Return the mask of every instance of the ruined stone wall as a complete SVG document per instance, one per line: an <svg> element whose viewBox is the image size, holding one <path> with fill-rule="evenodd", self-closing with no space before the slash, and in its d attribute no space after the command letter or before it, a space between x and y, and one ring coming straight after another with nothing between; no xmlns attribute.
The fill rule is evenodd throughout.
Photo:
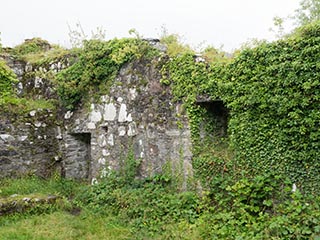
<svg viewBox="0 0 320 240"><path fill-rule="evenodd" d="M13 177L22 175L35 174L42 176L48 176L53 172L60 168L61 154L59 144L57 137L57 117L55 111L47 109L34 109L26 113L17 109L10 111L0 111L0 177ZM22 61L18 61L8 56L1 56L15 73L20 83L16 84L18 96L30 96L34 99L46 99L53 98L54 94L52 83L46 79L41 78L37 76L36 72L40 71L39 69L33 69L31 65L27 64ZM42 68L41 71L46 71Z"/></svg>
<svg viewBox="0 0 320 240"><path fill-rule="evenodd" d="M75 112L67 112L65 116L66 123L63 140L66 154L65 163L67 176L87 175L83 172L83 166L87 166L88 176L92 179L107 173L111 169L119 169L126 159L131 150L136 159L141 161L140 176L145 177L161 171L165 164L171 165L174 171L179 172L186 178L191 172L191 150L190 133L187 120L183 113L180 103L174 102L169 88L160 84L161 77L156 66L158 62L133 62L122 68L108 94L100 96L99 100L91 103L89 109L81 109ZM82 156L88 157L88 164L79 164L79 155L75 154L69 155L69 151L78 152L83 152ZM75 136L90 137L90 141L79 140L75 143Z"/></svg>
<svg viewBox="0 0 320 240"><path fill-rule="evenodd" d="M32 111L27 115L22 118L16 118L16 116L7 114L0 114L0 173L1 177L11 177L34 174L46 177L50 175L56 168L59 161L59 150L58 143L55 137L56 133L55 127L51 124L54 122L54 116L51 111L43 110Z"/></svg>
<svg viewBox="0 0 320 240"><path fill-rule="evenodd" d="M35 64L27 63L23 61L14 59L13 57L6 55L0 55L0 59L3 59L16 75L19 81L16 85L16 91L19 97L28 97L34 99L57 99L57 95L55 90L54 85L50 79L50 74L53 74L61 70L69 65L68 59L67 58L62 61L57 60L56 62L53 62L39 66Z"/></svg>
<svg viewBox="0 0 320 240"><path fill-rule="evenodd" d="M139 177L146 177L162 171L165 165L170 166L175 173L186 179L191 172L191 143L188 122L180 103L175 102L170 92L170 88L160 83L161 76L157 68L158 60L150 61L142 60L130 63L123 67L120 71L109 91L93 97L89 102L73 112L63 112L61 108L56 112L52 112L46 109L35 109L24 115L16 118L5 114L1 114L0 127L0 176L14 176L29 173L35 173L39 175L49 175L58 170L66 178L86 179L91 180L107 174L110 169L119 170L131 153L138 162L140 160ZM37 99L53 99L57 98L54 87L50 81L45 78L47 72L51 71L58 72L68 63L60 62L52 63L46 67L37 67L7 58L8 65L12 68L17 75L20 82L17 86L17 90L20 96L31 96Z"/></svg>

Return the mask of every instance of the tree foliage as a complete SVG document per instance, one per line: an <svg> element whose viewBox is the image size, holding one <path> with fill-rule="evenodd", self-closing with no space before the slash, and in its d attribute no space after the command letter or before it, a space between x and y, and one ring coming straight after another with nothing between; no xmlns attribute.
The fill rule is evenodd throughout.
<svg viewBox="0 0 320 240"><path fill-rule="evenodd" d="M307 25L313 22L316 22L320 20L320 1L318 0L301 0L299 6L299 8L294 11L295 12L286 17L274 16L273 21L275 29L271 28L270 30L274 32L275 32L277 38L282 38L288 34L284 26L287 23L291 23L297 27L299 27Z"/></svg>
<svg viewBox="0 0 320 240"><path fill-rule="evenodd" d="M293 18L298 26L302 26L315 21L319 21L320 19L320 1L318 0L302 0L300 3L300 7L296 10L294 15Z"/></svg>

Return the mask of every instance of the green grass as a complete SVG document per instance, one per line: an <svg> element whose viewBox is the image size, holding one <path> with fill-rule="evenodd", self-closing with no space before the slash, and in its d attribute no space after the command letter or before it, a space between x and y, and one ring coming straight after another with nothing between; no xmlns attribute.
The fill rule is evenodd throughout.
<svg viewBox="0 0 320 240"><path fill-rule="evenodd" d="M20 98L16 96L5 96L7 97L0 98L0 108L1 106L3 112L8 112L17 113L23 115L23 114L35 109L46 109L53 110L56 108L56 104L55 100L37 99L36 100L27 98Z"/></svg>
<svg viewBox="0 0 320 240"><path fill-rule="evenodd" d="M79 240L112 239L132 239L134 238L128 227L116 223L112 217L99 217L92 214L83 213L78 216L74 216L66 212L59 211L50 214L34 216L30 216L27 218L14 221L0 228L0 239L5 240L71 240L75 239Z"/></svg>
<svg viewBox="0 0 320 240"><path fill-rule="evenodd" d="M238 180L234 183L224 183L225 179L210 190L203 192L204 196L200 197L193 192L179 192L174 190L167 180L160 176L144 180L137 180L130 183L118 175L111 175L93 186L64 179L58 177L46 180L35 177L30 177L18 179L0 179L0 197L9 200L14 198L8 196L18 193L20 199L26 196L45 196L49 194L60 196L61 202L31 206L18 213L0 216L0 240L56 240L74 240L127 239L146 240L221 239L316 239L320 238L320 197L303 195L298 191L292 194L291 189L292 184L279 176L270 174L249 179L245 178Z"/></svg>
<svg viewBox="0 0 320 240"><path fill-rule="evenodd" d="M80 239L132 239L132 234L129 228L118 223L116 216L97 216L89 211L85 210L74 212L69 208L64 209L63 208L55 208L47 213L38 212L36 211L10 215L8 216L0 216L0 240L52 240L65 239L63 240ZM65 198L71 199L81 188L85 187L85 184L58 178L46 180L34 176L25 178L11 179L0 179L0 197L5 198L14 194L19 194L20 197L34 195L38 196L52 194L58 195Z"/></svg>
<svg viewBox="0 0 320 240"><path fill-rule="evenodd" d="M99 211L97 211L87 204L78 200L79 196L85 192L90 191L91 187L85 184L64 179L58 178L54 178L46 180L34 176L15 179L0 179L0 197L5 199L14 194L18 194L18 198L34 196L44 196L52 194L62 197L66 202L69 198L69 203L64 202L60 205L47 208L38 208L23 213L0 216L0 240L58 240L62 239L66 240L81 239L85 240L116 239L187 239L199 239L195 226L185 221L177 222L171 222L167 224L154 226L157 230L150 231L150 222L137 226L137 222L133 219L126 219L124 214L117 214L105 209L115 206L98 207ZM148 210L152 210L153 207L151 203ZM125 190L122 194L126 195ZM132 207L140 207L138 205Z"/></svg>
<svg viewBox="0 0 320 240"><path fill-rule="evenodd" d="M43 51L35 53L31 53L23 55L22 58L25 61L30 63L34 65L47 65L51 62L66 58L66 56L70 55L70 52L72 51L64 49L58 46L54 46L53 48L48 51Z"/></svg>
<svg viewBox="0 0 320 240"><path fill-rule="evenodd" d="M61 178L56 179L52 179L46 180L33 176L31 177L20 178L14 179L0 179L0 197L4 197L9 196L14 194L25 195L30 194L34 194L34 193L43 195L48 194L56 194L68 198L76 193L80 188L84 186L84 184L78 183L70 180L60 179Z"/></svg>
<svg viewBox="0 0 320 240"><path fill-rule="evenodd" d="M130 224L126 224L120 220L118 216L104 216L96 215L90 212L85 211L80 214L81 215L75 216L67 212L60 211L49 214L36 215L18 219L7 217L7 222L3 221L0 221L0 239L3 240L84 240L99 240L104 239L108 240L137 239L153 240L168 239L201 239L194 226L184 222L177 224L167 225L162 234L151 234L143 230L135 231Z"/></svg>

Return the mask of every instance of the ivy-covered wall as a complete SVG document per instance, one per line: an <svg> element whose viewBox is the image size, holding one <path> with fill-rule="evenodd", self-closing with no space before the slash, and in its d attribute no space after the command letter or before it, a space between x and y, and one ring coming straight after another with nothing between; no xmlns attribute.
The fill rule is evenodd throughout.
<svg viewBox="0 0 320 240"><path fill-rule="evenodd" d="M190 129L191 136L185 137L192 142L193 166L197 175L203 180L204 186L212 186L212 182L222 181L227 177L252 176L265 172L272 172L289 177L302 191L319 192L319 147L320 141L319 124L320 120L319 105L319 89L320 26L318 22L297 30L286 38L270 43L261 43L255 47L242 50L230 58L215 50L210 52L210 57L196 55L190 49L180 48L182 52L178 53L171 48L176 45L169 45L170 52L165 53L141 39L115 39L107 42L95 40L85 41L82 48L68 51L55 46L50 46L36 38L35 45L31 41L13 50L9 53L21 61L33 63L25 66L36 66L29 79L45 81L53 91L39 103L40 97L32 100L32 93L15 98L11 88L17 80L4 65L0 69L3 76L0 83L3 88L0 103L4 106L19 106L23 97L29 110L34 106L49 106L57 110L61 119L67 114L67 125L61 125L62 134L76 128L70 120L79 113L83 113L82 118L86 124L91 123L92 131L82 128L82 134L91 134L98 129L113 129L113 135L129 137L132 133L132 122L135 122L135 131L142 134L131 135L131 140L145 135L147 140L152 135L148 130L149 125L156 125L159 143L165 138L179 139L178 131L187 133ZM113 162L105 150L96 155L91 145L91 154L105 164L107 156ZM117 120L121 117L118 125L108 122L109 117L102 117L107 112ZM175 134L170 137L160 131L162 127L166 130L175 129ZM177 144L178 151L182 152L183 140ZM28 92L34 93L35 84ZM131 146L120 143L128 150ZM100 132L95 139L102 139ZM125 107L127 116L122 115ZM153 113L148 109L156 107ZM136 158L142 153L138 150ZM224 114L215 117L219 112ZM164 108L170 113L166 115ZM131 119L136 114L136 120ZM172 120L165 124L168 119Z"/></svg>
<svg viewBox="0 0 320 240"><path fill-rule="evenodd" d="M222 180L228 176L235 178L245 175L251 177L257 174L272 172L276 174L282 174L290 178L298 187L302 191L319 192L320 132L320 100L319 85L320 27L319 22L299 29L288 37L271 43L260 43L257 47L244 49L231 58L219 59L209 64L200 58L188 53L173 57L163 67L163 84L170 84L176 97L184 102L188 113L192 134L194 158L193 163L204 184L210 186L211 181ZM201 130L205 124L210 132L217 127L210 116L210 111L197 103L198 95L207 96L209 100L221 100L228 110L228 136L221 138L219 143L210 139L201 138Z"/></svg>
<svg viewBox="0 0 320 240"><path fill-rule="evenodd" d="M296 183L301 190L319 192L320 162L320 69L319 61L320 53L320 24L313 24L297 30L293 35L283 40L268 44L264 43L255 48L242 51L227 68L224 78L223 98L231 111L231 116L229 124L230 138L232 146L236 150L238 164L250 172L273 172L282 173L290 177L292 181Z"/></svg>

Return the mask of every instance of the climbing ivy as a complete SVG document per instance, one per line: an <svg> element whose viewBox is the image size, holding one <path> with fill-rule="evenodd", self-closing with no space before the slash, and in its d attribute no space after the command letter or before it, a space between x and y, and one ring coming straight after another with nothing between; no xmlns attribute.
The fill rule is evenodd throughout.
<svg viewBox="0 0 320 240"><path fill-rule="evenodd" d="M102 91L106 91L122 66L126 63L132 60L144 57L146 58L154 56L158 54L158 51L150 46L147 42L140 39L126 38L122 39L114 39L109 41L93 40L86 40L83 44L83 48L78 49L74 63L68 68L60 72L57 76L58 93L64 105L68 109L74 109L81 101L85 97L90 93Z"/></svg>
<svg viewBox="0 0 320 240"><path fill-rule="evenodd" d="M258 173L270 171L288 176L302 191L311 192L319 192L320 161L319 157L320 139L320 108L320 80L318 60L320 56L320 23L315 23L296 30L290 37L271 43L262 42L253 48L244 49L231 61L221 61L209 64L201 61L189 53L172 57L165 65L163 69L165 74L162 82L171 86L174 96L185 104L190 122L195 156L194 160L195 166L203 172L207 182L209 173L219 176L231 171L237 175L244 175L251 177ZM206 122L207 111L196 104L197 95L208 95L212 100L221 98L230 111L228 127L229 131L229 143L236 154L235 158L229 159L233 154L224 154L224 157L216 157L216 145L212 142L207 142L200 137L201 123ZM202 171L204 169L210 169L210 171ZM211 157L207 153L213 153Z"/></svg>
<svg viewBox="0 0 320 240"><path fill-rule="evenodd" d="M242 51L227 68L224 84L222 88L223 98L232 112L229 125L231 143L237 154L237 160L242 167L253 173L262 171L284 173L302 189L306 191L319 192L320 160L319 156L320 140L320 113L319 109L320 103L320 66L318 61L320 56L320 24L313 24L306 27L299 29L289 38L268 44L264 43L255 48Z"/></svg>
<svg viewBox="0 0 320 240"><path fill-rule="evenodd" d="M189 119L190 121L197 122L198 121L196 115L202 114L200 108L195 104L199 95L205 96L209 96L212 98L217 98L219 94L218 91L218 85L215 77L220 69L216 66L211 66L202 59L200 57L198 60L194 53L187 53L174 57L169 60L163 65L162 70L163 77L161 81L163 84L171 86L172 92L176 101L182 101L188 113Z"/></svg>
<svg viewBox="0 0 320 240"><path fill-rule="evenodd" d="M196 178L201 180L204 187L212 186L210 178L223 175L227 165L230 165L231 154L228 148L227 140L216 136L215 133L218 127L214 117L210 111L197 102L200 95L205 101L209 101L220 99L220 91L221 77L225 69L225 65L228 60L217 56L216 60L209 63L203 58L192 53L185 53L185 54L173 56L165 63L162 69L163 76L162 83L170 86L176 101L181 101L186 110L189 121L191 133L191 138L193 146L193 167L195 171Z"/></svg>
<svg viewBox="0 0 320 240"><path fill-rule="evenodd" d="M15 74L13 72L6 64L3 60L0 60L0 105L4 104L8 98L12 97L15 95L14 90L14 84L18 81Z"/></svg>

